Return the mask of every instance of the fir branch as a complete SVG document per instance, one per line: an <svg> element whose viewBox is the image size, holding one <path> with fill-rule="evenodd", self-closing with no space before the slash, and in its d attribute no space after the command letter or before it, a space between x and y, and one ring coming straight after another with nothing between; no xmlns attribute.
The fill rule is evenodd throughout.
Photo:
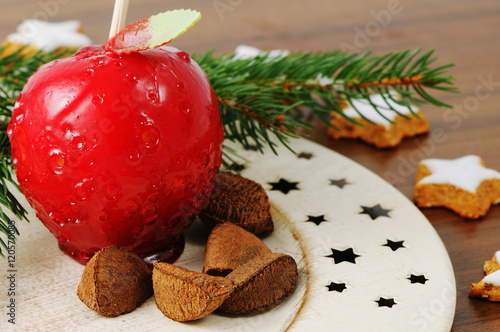
<svg viewBox="0 0 500 332"><path fill-rule="evenodd" d="M453 85L454 77L444 76L453 63L431 68L433 49L423 53L418 49L414 51L409 50L377 56L373 56L369 53L356 54L342 53L338 51L311 53L292 53L287 56L271 57L269 52L247 60L237 60L231 55L216 57L211 51L194 58L206 72L219 99L221 116L226 130L226 139L239 142L246 148L255 144L260 151L267 144L274 148L269 133L273 134L284 144L288 138L298 136L297 127L309 128L301 119L300 107L309 108L321 119L330 125L328 120L330 112L337 112L354 123L359 124L356 120L348 117L342 111L342 105L355 99L368 99L371 94L384 94L385 106L372 105L379 113L382 108L397 111L387 102L390 100L400 105L408 107L412 113L411 104L419 106L428 103L438 106L452 107L427 93L427 89L436 89L447 92L457 92L457 88ZM397 91L401 96L401 100L396 100L389 93L390 89Z"/></svg>

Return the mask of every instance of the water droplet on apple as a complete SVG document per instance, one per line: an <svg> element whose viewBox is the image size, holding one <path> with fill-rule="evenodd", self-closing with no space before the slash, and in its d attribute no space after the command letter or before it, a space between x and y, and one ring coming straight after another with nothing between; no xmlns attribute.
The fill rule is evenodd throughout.
<svg viewBox="0 0 500 332"><path fill-rule="evenodd" d="M147 97L150 102L154 103L158 102L158 98L159 99L157 91L155 89L151 89L147 91Z"/></svg>
<svg viewBox="0 0 500 332"><path fill-rule="evenodd" d="M174 161L174 166L178 167L182 167L182 166L184 163L184 159L183 155L178 155L174 158L173 163Z"/></svg>
<svg viewBox="0 0 500 332"><path fill-rule="evenodd" d="M77 206L73 205L66 209L65 211L67 218L67 222L69 223L73 223L77 224L82 222L84 218L84 214L82 210Z"/></svg>
<svg viewBox="0 0 500 332"><path fill-rule="evenodd" d="M157 148L160 142L160 135L157 129L154 127L150 125L151 126L145 126L140 133L140 145L146 149L147 150L153 150L153 149Z"/></svg>
<svg viewBox="0 0 500 332"><path fill-rule="evenodd" d="M180 57L179 58L186 62L190 62L191 60L191 59L188 53L181 51L176 54Z"/></svg>
<svg viewBox="0 0 500 332"><path fill-rule="evenodd" d="M94 189L92 186L92 180L90 179L83 179L82 181L78 182L75 186L75 195L78 200L83 201L88 200L91 195Z"/></svg>
<svg viewBox="0 0 500 332"><path fill-rule="evenodd" d="M48 213L49 217L55 222L60 225L65 225L63 224L67 221L65 217L62 213L54 211L52 211Z"/></svg>
<svg viewBox="0 0 500 332"><path fill-rule="evenodd" d="M150 184L152 188L158 188L161 186L162 182L162 177L159 173L155 172L152 172L150 175L149 180L149 184Z"/></svg>
<svg viewBox="0 0 500 332"><path fill-rule="evenodd" d="M183 222L184 218L182 217L180 213L174 213L169 219L167 224L166 222L166 229L170 231L172 231L176 228L180 226Z"/></svg>
<svg viewBox="0 0 500 332"><path fill-rule="evenodd" d="M117 183L109 183L111 184L107 184L105 190L105 197L109 200L114 200L118 199L119 196L121 191L120 185Z"/></svg>
<svg viewBox="0 0 500 332"><path fill-rule="evenodd" d="M138 83L139 80L138 79L134 74L130 73L129 73L125 75L126 81L132 84L134 84Z"/></svg>
<svg viewBox="0 0 500 332"><path fill-rule="evenodd" d="M131 162L136 162L142 157L141 152L140 150L135 148L130 148L128 152L128 160Z"/></svg>
<svg viewBox="0 0 500 332"><path fill-rule="evenodd" d="M83 74L83 77L82 77L84 80L89 79L93 76L95 72L93 68L89 68L85 70Z"/></svg>
<svg viewBox="0 0 500 332"><path fill-rule="evenodd" d="M72 140L71 144L72 144L73 149L81 155L82 155L89 150L89 146L88 142L85 137L79 136L75 136Z"/></svg>
<svg viewBox="0 0 500 332"><path fill-rule="evenodd" d="M158 193L154 193L152 194L148 197L148 201L155 203L158 202L159 198L160 198Z"/></svg>
<svg viewBox="0 0 500 332"><path fill-rule="evenodd" d="M179 177L174 181L174 183L173 188L175 192L185 192L186 190L186 186L183 179Z"/></svg>
<svg viewBox="0 0 500 332"><path fill-rule="evenodd" d="M132 215L133 214L137 213L139 211L140 207L139 203L134 199L131 199L127 201L125 208L126 212Z"/></svg>
<svg viewBox="0 0 500 332"><path fill-rule="evenodd" d="M102 222L103 221L109 220L109 215L107 213L103 212L101 212L99 216L99 218Z"/></svg>
<svg viewBox="0 0 500 332"><path fill-rule="evenodd" d="M87 134L87 137L90 137L91 141L96 145L99 145L103 139L103 135L101 131L97 129L94 129Z"/></svg>
<svg viewBox="0 0 500 332"><path fill-rule="evenodd" d="M137 236L142 230L142 228L138 226L136 227L134 227L131 231L131 232L133 236Z"/></svg>
<svg viewBox="0 0 500 332"><path fill-rule="evenodd" d="M82 150L84 147L84 142L80 142L82 141L78 142L77 142L75 146L77 150Z"/></svg>
<svg viewBox="0 0 500 332"><path fill-rule="evenodd" d="M210 160L210 157L208 153L209 152L203 151L201 155L201 162L203 166L204 166L208 165Z"/></svg>
<svg viewBox="0 0 500 332"><path fill-rule="evenodd" d="M157 219L158 215L156 206L152 203L147 203L144 207L142 212L143 216L143 222L147 225L153 224Z"/></svg>
<svg viewBox="0 0 500 332"><path fill-rule="evenodd" d="M185 84L183 82L179 82L177 85L177 88L181 90L184 90L185 88Z"/></svg>
<svg viewBox="0 0 500 332"><path fill-rule="evenodd" d="M61 152L57 151L53 151L49 154L48 163L48 167L51 173L52 173L56 175L61 175L63 172L64 167L65 163L66 162L64 157Z"/></svg>
<svg viewBox="0 0 500 332"><path fill-rule="evenodd" d="M99 95L95 95L92 99L92 103L97 104L95 105L99 105L102 104L104 100L103 96Z"/></svg>
<svg viewBox="0 0 500 332"><path fill-rule="evenodd" d="M124 64L120 61L116 61L115 63L114 61L114 67L118 69L122 67L123 65Z"/></svg>
<svg viewBox="0 0 500 332"><path fill-rule="evenodd" d="M181 112L185 114L189 114L190 110L191 106L190 108L191 105L185 102L182 102L181 105Z"/></svg>
<svg viewBox="0 0 500 332"><path fill-rule="evenodd" d="M82 251L80 254L80 256L81 260L86 261L90 260L92 256L92 254L87 252Z"/></svg>

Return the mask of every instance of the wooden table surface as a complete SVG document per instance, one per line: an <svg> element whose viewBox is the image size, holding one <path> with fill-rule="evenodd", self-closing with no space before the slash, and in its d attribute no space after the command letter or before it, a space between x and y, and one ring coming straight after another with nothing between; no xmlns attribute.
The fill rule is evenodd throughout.
<svg viewBox="0 0 500 332"><path fill-rule="evenodd" d="M235 0L189 1L131 0L127 23L132 22L162 11L184 7L201 10L203 18L188 32L172 44L190 53L215 48L219 53L232 51L238 44L248 44L264 49L280 48L294 50L331 50L343 47L364 51L371 50L376 54L420 47L427 49L434 48L440 64L452 62L457 66L451 69L461 94L436 94L442 100L455 106L454 111L426 105L423 110L431 125L431 135L405 140L397 149L379 150L358 141L334 141L327 138L325 125L316 120L311 120L317 128L310 133L311 139L356 161L387 180L410 199L412 195L416 165L423 158L454 158L473 153L481 156L489 168L500 170L500 4L497 0L421 0L303 1L297 0L254 1ZM449 253L456 274L457 298L456 314L452 331L500 331L500 304L468 298L468 284L482 279L482 264L500 249L500 206L493 206L485 218L475 221L466 220L444 209L424 209L423 212L440 235ZM2 0L0 4L0 38L5 37L25 18L38 18L58 21L77 19L82 22L85 30L95 43L106 43L113 4L113 0Z"/></svg>

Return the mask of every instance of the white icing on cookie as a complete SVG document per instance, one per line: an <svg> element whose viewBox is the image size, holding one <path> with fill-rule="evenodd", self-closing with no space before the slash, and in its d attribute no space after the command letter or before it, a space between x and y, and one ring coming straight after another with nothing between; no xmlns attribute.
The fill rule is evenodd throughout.
<svg viewBox="0 0 500 332"><path fill-rule="evenodd" d="M282 50L278 49L269 51L263 51L257 48L251 46L243 45L238 45L235 50L235 55L232 59L232 61L237 60L243 60L252 59L258 56L264 55L268 53L268 57L266 61L270 61L284 57L288 56L291 52L287 50Z"/></svg>
<svg viewBox="0 0 500 332"><path fill-rule="evenodd" d="M44 21L29 19L20 24L17 28L17 32L7 36L7 40L11 42L26 45L31 45L40 50L47 52L52 51L60 47L79 47L91 45L91 39L78 31L80 27L80 22L75 20L56 23L52 23Z"/></svg>
<svg viewBox="0 0 500 332"><path fill-rule="evenodd" d="M352 118L360 118L360 116L356 109L366 118L375 123L380 124L388 128L391 126L391 122L386 119L393 121L397 115L397 113L390 109L387 104L398 112L406 115L412 113L408 107L402 106L389 99L388 94L376 94L370 96L370 99L356 99L352 100L352 104L344 110L344 114ZM390 94L394 100L398 98L398 93L394 91L390 91ZM411 109L415 112L418 108L416 106L410 105ZM369 100L375 105L377 106L379 112L371 105ZM387 102L384 100L383 96L386 98Z"/></svg>
<svg viewBox="0 0 500 332"><path fill-rule="evenodd" d="M469 155L453 160L431 159L426 159L421 161L421 164L425 165L430 171L432 174L421 179L419 184L450 184L470 192L475 193L482 181L489 179L500 179L500 172L486 168L482 165L480 157L473 155Z"/></svg>
<svg viewBox="0 0 500 332"><path fill-rule="evenodd" d="M500 270L498 270L484 277L482 281L487 284L491 284L495 286L500 286Z"/></svg>
<svg viewBox="0 0 500 332"><path fill-rule="evenodd" d="M500 264L500 251L496 251L495 256L498 263Z"/></svg>

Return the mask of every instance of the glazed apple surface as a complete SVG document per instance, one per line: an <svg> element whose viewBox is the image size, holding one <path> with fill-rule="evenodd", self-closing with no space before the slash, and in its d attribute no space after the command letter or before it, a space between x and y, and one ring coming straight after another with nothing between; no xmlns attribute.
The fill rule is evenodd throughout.
<svg viewBox="0 0 500 332"><path fill-rule="evenodd" d="M17 101L8 130L19 186L39 218L57 239L62 250L81 263L86 263L95 252L106 246L116 245L137 253L148 261L174 261L182 251L184 243L182 233L193 221L207 201L213 188L213 179L221 163L221 149L224 136L216 97L204 72L187 54L174 48L165 46L126 55L105 52L103 47L92 46L81 49L76 55L49 63L41 67L28 81Z"/></svg>

